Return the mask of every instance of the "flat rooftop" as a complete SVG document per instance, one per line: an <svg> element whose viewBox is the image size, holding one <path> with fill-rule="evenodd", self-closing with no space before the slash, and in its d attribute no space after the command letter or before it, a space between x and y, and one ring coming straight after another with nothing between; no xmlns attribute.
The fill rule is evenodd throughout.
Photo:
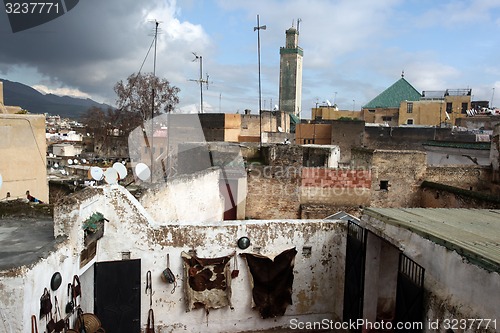
<svg viewBox="0 0 500 333"><path fill-rule="evenodd" d="M56 242L54 235L54 227L53 220L49 217L10 217L0 218L0 272L35 263L41 258L47 257L50 252L54 250Z"/></svg>
<svg viewBox="0 0 500 333"><path fill-rule="evenodd" d="M470 261L490 271L500 272L500 210L478 209L416 208L365 208L364 213L380 221L403 228L407 229L421 236L456 252L465 257Z"/></svg>

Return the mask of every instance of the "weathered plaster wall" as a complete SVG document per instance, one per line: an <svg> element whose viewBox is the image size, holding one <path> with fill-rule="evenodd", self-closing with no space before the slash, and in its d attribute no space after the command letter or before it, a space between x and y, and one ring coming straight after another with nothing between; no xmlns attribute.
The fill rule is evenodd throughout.
<svg viewBox="0 0 500 333"><path fill-rule="evenodd" d="M500 318L500 310L497 303L500 298L500 274L488 271L476 265L470 263L454 251L451 251L408 230L387 224L365 214L361 220L369 229L379 236L389 241L409 257L425 268L425 275L424 286L426 293L426 302L424 323L438 319L442 322L443 319L478 319L483 318L496 319ZM472 329L462 331L466 333L478 332ZM495 330L490 328L481 332L495 332ZM424 332L432 332L424 324Z"/></svg>
<svg viewBox="0 0 500 333"><path fill-rule="evenodd" d="M425 180L457 187L469 190L484 190L488 188L492 175L491 168L482 166L435 166L433 167L427 167L425 175Z"/></svg>
<svg viewBox="0 0 500 333"><path fill-rule="evenodd" d="M102 212L107 219L104 236L99 242L96 261L121 260L121 252L130 252L132 259L141 259L141 277L144 290L146 271L152 270L154 291L153 302L156 323L161 332L205 332L209 330L215 332L235 332L287 326L291 318L298 318L302 321L327 318L337 319L341 317L343 300L343 267L345 259L345 225L337 221L239 221L203 223L199 222L186 225L172 224L166 220L153 222L135 199L124 189L118 186L105 186L100 195L103 199L94 199L88 210ZM243 260L238 258L240 275L232 282L234 310L226 309L212 310L207 318L203 310L186 313L182 289L183 280L180 253L194 248L200 257L215 257L230 254L237 250L236 243L240 236L248 236L253 244L247 252L259 251L266 256L273 256L291 247L296 247L298 252L295 262L295 277L292 304L284 317L271 320L261 320L258 313L251 309L251 294L248 277ZM172 295L172 285L165 285L159 277L165 268L167 252L170 256L170 267L176 276L179 285ZM141 327L144 327L149 303L149 296L142 293ZM311 247L311 256L302 255L303 247ZM75 214L81 211L77 202L72 208Z"/></svg>
<svg viewBox="0 0 500 333"><path fill-rule="evenodd" d="M170 181L166 184L160 184L150 188L146 191L140 199L141 204L154 220L159 221L166 221L179 223L192 222L220 221L223 219L224 207L224 200L219 191L219 184L220 170L207 170L193 175L184 175Z"/></svg>

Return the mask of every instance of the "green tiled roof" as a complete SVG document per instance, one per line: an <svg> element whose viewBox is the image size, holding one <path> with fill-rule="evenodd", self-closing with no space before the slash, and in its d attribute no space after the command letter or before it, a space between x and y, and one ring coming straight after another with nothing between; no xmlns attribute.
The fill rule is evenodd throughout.
<svg viewBox="0 0 500 333"><path fill-rule="evenodd" d="M409 101L417 101L421 99L421 94L407 81L403 78L401 78L388 88L372 100L362 107L368 109L383 108L399 108L401 102L406 100Z"/></svg>
<svg viewBox="0 0 500 333"><path fill-rule="evenodd" d="M456 209L438 208L434 209L420 208L366 208L364 213L386 223L410 230L465 257L470 261L492 271L500 272L500 210L486 209Z"/></svg>

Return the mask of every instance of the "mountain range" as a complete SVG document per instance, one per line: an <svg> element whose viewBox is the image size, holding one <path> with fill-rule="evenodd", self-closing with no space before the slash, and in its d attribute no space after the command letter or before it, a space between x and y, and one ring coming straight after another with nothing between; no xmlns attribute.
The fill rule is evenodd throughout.
<svg viewBox="0 0 500 333"><path fill-rule="evenodd" d="M42 114L47 113L51 115L58 115L64 118L79 119L82 114L90 108L95 106L106 110L113 107L109 105L97 102L91 99L76 98L67 96L60 96L52 94L43 94L31 87L18 82L14 82L0 78L3 83L4 97L4 105L19 106L33 114Z"/></svg>

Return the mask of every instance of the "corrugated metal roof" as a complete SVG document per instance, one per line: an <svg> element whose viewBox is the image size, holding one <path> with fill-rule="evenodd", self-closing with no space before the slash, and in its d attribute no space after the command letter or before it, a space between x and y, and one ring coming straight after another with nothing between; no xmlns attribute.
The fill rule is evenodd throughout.
<svg viewBox="0 0 500 333"><path fill-rule="evenodd" d="M416 208L365 208L364 213L386 223L408 229L423 237L457 252L475 263L489 270L500 272L500 210L476 209Z"/></svg>
<svg viewBox="0 0 500 333"><path fill-rule="evenodd" d="M362 107L367 108L373 109L378 108L399 108L401 102L405 100L410 101L417 101L421 99L421 95L405 78L401 78L388 88L372 100Z"/></svg>

